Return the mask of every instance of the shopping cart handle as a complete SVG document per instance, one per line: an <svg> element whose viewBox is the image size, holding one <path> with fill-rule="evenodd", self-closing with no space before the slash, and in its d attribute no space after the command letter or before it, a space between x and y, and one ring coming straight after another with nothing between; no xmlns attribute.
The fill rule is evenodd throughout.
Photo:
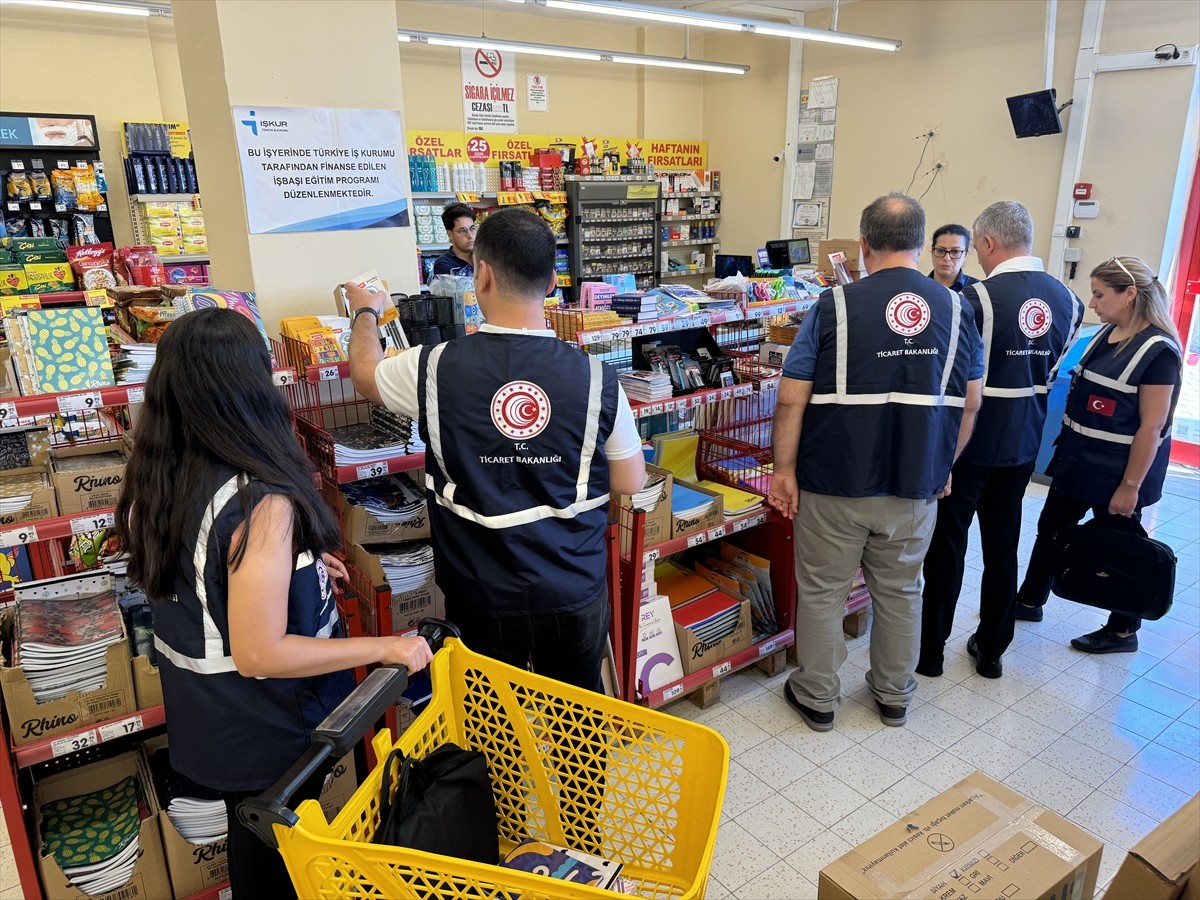
<svg viewBox="0 0 1200 900"><path fill-rule="evenodd" d="M375 669L314 729L311 746L268 791L239 803L237 811L241 822L269 846L278 847L273 826L278 824L291 828L298 822L297 816L289 807L293 796L328 759L343 757L395 703L408 684L408 674L404 667L386 667ZM447 636L461 637L458 627L443 620L426 618L419 623L418 634L425 639L436 654Z"/></svg>

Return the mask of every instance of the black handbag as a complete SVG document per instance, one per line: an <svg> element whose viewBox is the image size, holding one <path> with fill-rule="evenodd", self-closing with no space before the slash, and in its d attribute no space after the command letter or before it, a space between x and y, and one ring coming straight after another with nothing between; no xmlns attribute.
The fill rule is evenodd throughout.
<svg viewBox="0 0 1200 900"><path fill-rule="evenodd" d="M381 821L373 839L374 843L408 848L493 865L499 862L498 828L495 804L485 756L481 752L465 750L451 742L438 747L421 760L407 756L399 749L393 749L384 766L379 806ZM401 767L394 797L389 798L393 767L397 761Z"/></svg>
<svg viewBox="0 0 1200 900"><path fill-rule="evenodd" d="M1123 516L1103 515L1079 525L1069 526L1058 531L1054 538L1055 554L1050 584L1052 591L1062 598L1107 610L1151 620L1159 619L1171 609L1174 592L1176 557L1171 547L1150 537L1138 521Z"/></svg>

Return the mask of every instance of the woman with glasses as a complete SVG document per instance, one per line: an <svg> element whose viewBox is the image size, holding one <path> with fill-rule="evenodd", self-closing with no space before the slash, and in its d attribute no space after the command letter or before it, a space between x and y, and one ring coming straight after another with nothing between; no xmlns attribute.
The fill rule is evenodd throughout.
<svg viewBox="0 0 1200 900"><path fill-rule="evenodd" d="M1167 291L1143 261L1134 257L1114 257L1091 271L1091 307L1104 325L1090 343L1075 370L1056 451L1048 471L1054 478L1038 524L1038 535L1018 597L1017 619L1040 622L1050 590L1054 535L1060 529L1078 523L1090 509L1094 516L1117 515L1140 520L1141 509L1160 500L1170 455L1170 424L1181 387L1182 358L1179 338L1170 317ZM1071 640L1072 647L1087 653L1136 652L1140 618L1113 611L1103 628Z"/></svg>
<svg viewBox="0 0 1200 900"><path fill-rule="evenodd" d="M933 257L934 269L929 273L929 277L956 292L961 292L964 286L979 280L962 272L970 244L971 234L967 228L958 224L948 224L940 227L933 234L931 253Z"/></svg>

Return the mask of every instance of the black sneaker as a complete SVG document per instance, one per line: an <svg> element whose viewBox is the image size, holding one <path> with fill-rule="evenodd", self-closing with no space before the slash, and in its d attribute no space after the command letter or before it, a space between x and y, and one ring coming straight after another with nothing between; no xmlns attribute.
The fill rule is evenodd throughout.
<svg viewBox="0 0 1200 900"><path fill-rule="evenodd" d="M1018 602L1016 605L1015 618L1018 620L1032 622L1041 622L1043 619L1043 606L1028 606Z"/></svg>
<svg viewBox="0 0 1200 900"><path fill-rule="evenodd" d="M895 705L886 705L876 699L876 704L878 709L881 721L884 725L895 727L903 726L906 722L906 716L907 712L906 707Z"/></svg>
<svg viewBox="0 0 1200 900"><path fill-rule="evenodd" d="M785 699L799 714L805 723L810 729L820 732L827 732L833 730L834 715L832 711L824 712L813 709L801 703L793 692L790 683L785 683L784 690Z"/></svg>
<svg viewBox="0 0 1200 900"><path fill-rule="evenodd" d="M1095 631L1070 640L1072 647L1083 652L1095 654L1134 652L1138 649L1138 639L1135 631L1124 638L1109 630L1107 626Z"/></svg>
<svg viewBox="0 0 1200 900"><path fill-rule="evenodd" d="M996 679L1001 677L1003 673L1002 663L1000 659L988 659L980 656L975 634L969 638L966 649L968 653L976 662L976 670L979 675L986 678Z"/></svg>

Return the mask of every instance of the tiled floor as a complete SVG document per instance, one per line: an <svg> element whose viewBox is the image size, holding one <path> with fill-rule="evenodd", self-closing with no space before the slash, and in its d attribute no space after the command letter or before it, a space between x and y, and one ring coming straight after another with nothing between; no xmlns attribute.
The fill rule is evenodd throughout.
<svg viewBox="0 0 1200 900"><path fill-rule="evenodd" d="M1200 489L1200 474L1173 468L1163 500L1148 512L1144 524L1178 553L1176 601L1168 617L1143 625L1138 653L1093 657L1071 650L1068 639L1101 625L1104 613L1054 598L1042 623L1020 623L1000 681L978 677L964 647L977 622L978 587L982 575L976 530L944 675L937 680L918 676L919 688L905 728L884 728L864 684L869 635L850 641L848 658L840 673L849 696L837 715L835 731L819 735L806 727L781 696L786 673L769 679L754 669L730 677L721 684L721 702L703 712L685 699L670 711L717 728L730 743L731 761L727 793L709 888L708 898L798 899L815 896L818 873L824 865L977 768L1087 829L1105 842L1099 885L1106 887L1128 849L1200 788ZM0 900L21 897L6 830L0 819ZM1045 489L1033 484L1026 495L1022 555L1029 553Z"/></svg>

